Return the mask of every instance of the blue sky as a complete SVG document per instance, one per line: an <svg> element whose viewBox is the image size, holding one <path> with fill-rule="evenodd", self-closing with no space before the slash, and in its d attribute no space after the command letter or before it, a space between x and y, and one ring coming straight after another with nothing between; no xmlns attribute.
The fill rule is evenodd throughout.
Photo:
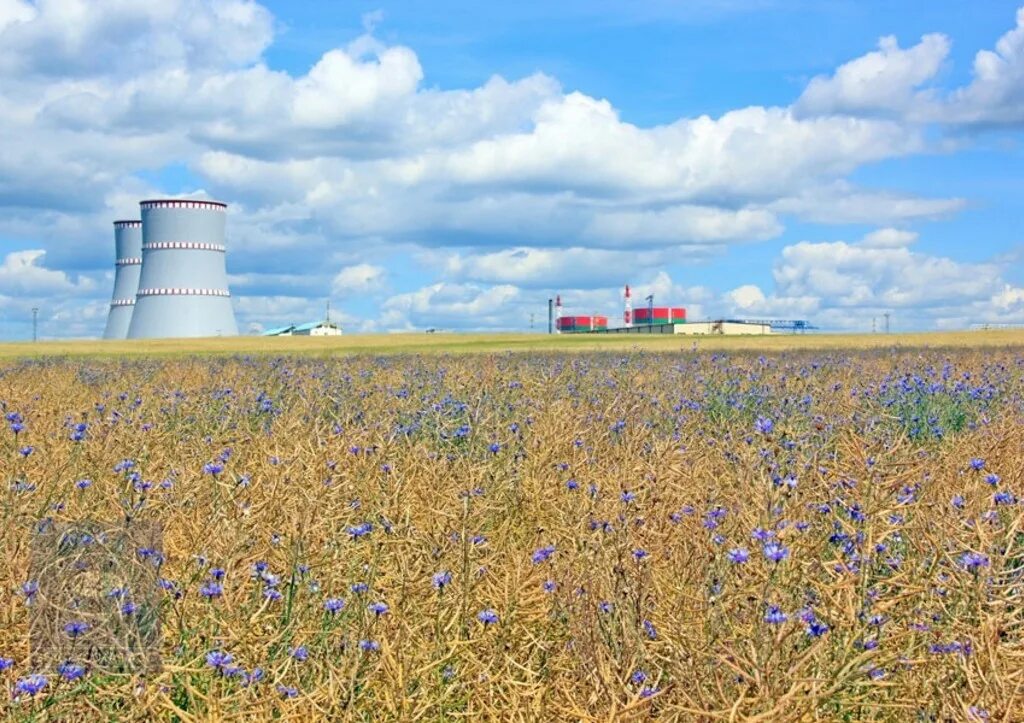
<svg viewBox="0 0 1024 723"><path fill-rule="evenodd" d="M890 312L896 329L960 328L983 323L1024 324L1022 129L1024 125L1024 10L1017 1L896 3L854 1L730 0L484 4L467 2L248 2L244 0L171 0L157 5L106 0L0 0L0 137L15 139L0 155L0 337L26 338L33 305L39 308L43 336L96 336L102 331L112 284L113 243L110 220L137 214L138 199L164 194L211 196L230 203L228 269L240 328L247 331L319 317L328 298L349 332L415 329L524 329L557 291L572 312L620 314L622 284L689 309L691 317L805 317L828 329L868 331L873 319Z"/></svg>

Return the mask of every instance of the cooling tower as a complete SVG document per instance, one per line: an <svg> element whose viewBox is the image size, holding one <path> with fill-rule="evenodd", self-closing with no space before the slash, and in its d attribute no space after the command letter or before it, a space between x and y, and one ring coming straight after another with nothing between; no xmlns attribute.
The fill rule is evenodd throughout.
<svg viewBox="0 0 1024 723"><path fill-rule="evenodd" d="M169 199L141 201L142 233L142 266L128 338L153 338L233 336L238 334L227 283L225 259L226 204L212 201L180 200Z"/></svg>
<svg viewBox="0 0 1024 723"><path fill-rule="evenodd" d="M114 221L116 257L114 287L107 322L103 335L103 339L126 339L136 298L142 259L142 222L135 220Z"/></svg>

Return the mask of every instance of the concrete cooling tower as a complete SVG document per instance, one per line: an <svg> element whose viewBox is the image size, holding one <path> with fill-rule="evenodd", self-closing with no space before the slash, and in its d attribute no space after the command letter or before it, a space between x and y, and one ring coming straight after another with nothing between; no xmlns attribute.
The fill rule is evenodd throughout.
<svg viewBox="0 0 1024 723"><path fill-rule="evenodd" d="M107 321L103 336L104 339L126 339L135 303L142 260L142 222L137 220L114 221L115 244L116 252L114 288Z"/></svg>
<svg viewBox="0 0 1024 723"><path fill-rule="evenodd" d="M168 199L141 201L142 233L142 270L127 338L155 338L233 336L238 333L228 288L225 259L226 204L210 201Z"/></svg>

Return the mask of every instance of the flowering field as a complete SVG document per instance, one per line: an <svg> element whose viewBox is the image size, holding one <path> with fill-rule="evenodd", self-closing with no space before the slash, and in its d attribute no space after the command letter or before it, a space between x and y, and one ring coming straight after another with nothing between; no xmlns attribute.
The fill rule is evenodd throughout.
<svg viewBox="0 0 1024 723"><path fill-rule="evenodd" d="M357 357L333 360L286 357L9 361L0 366L2 509L0 528L0 670L8 716L69 719L318 718L390 720L510 719L1019 720L1024 714L1024 534L1018 502L1024 458L1024 352L966 350L857 352L536 354Z"/></svg>

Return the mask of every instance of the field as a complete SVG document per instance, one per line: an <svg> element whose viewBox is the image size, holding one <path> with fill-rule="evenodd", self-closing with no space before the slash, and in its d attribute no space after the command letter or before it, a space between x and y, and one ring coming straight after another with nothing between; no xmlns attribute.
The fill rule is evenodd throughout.
<svg viewBox="0 0 1024 723"><path fill-rule="evenodd" d="M957 335L711 339L492 337L346 337L341 340L216 340L197 347L155 342L128 356L116 345L57 343L0 346L0 445L4 480L0 543L0 667L9 717L17 719L668 720L1020 720L1024 715L1024 535L1019 498L1024 480L1024 337L1017 331Z"/></svg>

